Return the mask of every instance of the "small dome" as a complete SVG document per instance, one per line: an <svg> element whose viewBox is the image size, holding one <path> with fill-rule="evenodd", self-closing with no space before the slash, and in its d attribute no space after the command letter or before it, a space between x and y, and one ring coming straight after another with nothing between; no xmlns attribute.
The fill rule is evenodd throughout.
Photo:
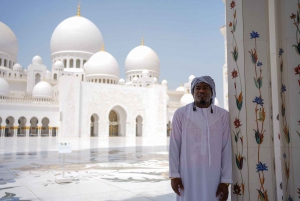
<svg viewBox="0 0 300 201"><path fill-rule="evenodd" d="M214 101L214 105L219 106L219 102L217 98L215 98Z"/></svg>
<svg viewBox="0 0 300 201"><path fill-rule="evenodd" d="M146 69L142 71L142 76L145 77L149 77L149 70L146 70Z"/></svg>
<svg viewBox="0 0 300 201"><path fill-rule="evenodd" d="M124 85L125 84L125 80L121 78L119 81L119 85Z"/></svg>
<svg viewBox="0 0 300 201"><path fill-rule="evenodd" d="M125 70L126 72L134 70L139 70L146 69L150 71L154 71L158 73L159 73L160 69L160 62L157 54L150 48L146 46L142 45L140 46L139 46L130 51L126 59L125 64Z"/></svg>
<svg viewBox="0 0 300 201"><path fill-rule="evenodd" d="M196 77L194 75L190 75L189 78L189 82L193 82L191 81Z"/></svg>
<svg viewBox="0 0 300 201"><path fill-rule="evenodd" d="M84 52L95 53L101 49L101 45L103 42L102 34L94 23L87 19L81 16L75 16L66 19L59 24L55 29L52 35L50 45L51 50L52 54L59 52L70 51L80 51Z"/></svg>
<svg viewBox="0 0 300 201"><path fill-rule="evenodd" d="M167 80L162 80L161 84L167 86L168 84Z"/></svg>
<svg viewBox="0 0 300 201"><path fill-rule="evenodd" d="M16 71L23 71L23 70L22 66L18 63L17 63L13 66L13 70Z"/></svg>
<svg viewBox="0 0 300 201"><path fill-rule="evenodd" d="M36 55L37 56L34 56L32 60L32 64L36 64L40 65L44 63L42 63L42 58L40 56Z"/></svg>
<svg viewBox="0 0 300 201"><path fill-rule="evenodd" d="M64 65L62 61L59 60L57 61L53 64L53 69L56 69L59 70L57 69L62 70L64 69Z"/></svg>
<svg viewBox="0 0 300 201"><path fill-rule="evenodd" d="M153 80L156 85L158 82L157 78L155 77L154 76Z"/></svg>
<svg viewBox="0 0 300 201"><path fill-rule="evenodd" d="M180 105L183 106L187 105L188 104L193 102L194 100L193 96L190 94L186 94L182 96L180 100Z"/></svg>
<svg viewBox="0 0 300 201"><path fill-rule="evenodd" d="M43 98L52 99L53 97L53 89L51 85L48 82L42 81L38 83L34 86L32 93L33 98Z"/></svg>
<svg viewBox="0 0 300 201"><path fill-rule="evenodd" d="M2 52L6 53L15 57L17 57L18 51L18 42L16 37L13 31L5 24L0 21L0 52Z"/></svg>
<svg viewBox="0 0 300 201"><path fill-rule="evenodd" d="M9 89L9 85L7 81L5 79L1 78L0 79L0 96L8 96L10 92Z"/></svg>
<svg viewBox="0 0 300 201"><path fill-rule="evenodd" d="M139 78L135 77L131 80L133 81L137 81L138 79Z"/></svg>
<svg viewBox="0 0 300 201"><path fill-rule="evenodd" d="M177 88L176 91L184 91L185 90L183 86L181 86Z"/></svg>
<svg viewBox="0 0 300 201"><path fill-rule="evenodd" d="M48 70L45 72L48 74L51 72Z"/></svg>
<svg viewBox="0 0 300 201"><path fill-rule="evenodd" d="M118 79L119 75L119 68L118 64L116 60L112 55L105 51L101 51L96 53L89 59L87 66L86 64L85 70L86 76L90 76L107 75L116 76Z"/></svg>

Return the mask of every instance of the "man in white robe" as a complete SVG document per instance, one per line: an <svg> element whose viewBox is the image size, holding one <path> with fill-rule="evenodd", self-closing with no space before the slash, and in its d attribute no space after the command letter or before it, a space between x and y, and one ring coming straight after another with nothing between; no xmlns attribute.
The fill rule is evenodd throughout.
<svg viewBox="0 0 300 201"><path fill-rule="evenodd" d="M214 99L216 96L214 80L208 76L204 76L193 79L191 86L191 91L194 98L194 102L180 108L175 112L172 123L172 130L170 138L169 153L169 176L171 179L171 184L172 188L177 195L177 201L225 201L228 197L228 186L232 181L232 154L230 128L229 114L226 110L214 105Z"/></svg>

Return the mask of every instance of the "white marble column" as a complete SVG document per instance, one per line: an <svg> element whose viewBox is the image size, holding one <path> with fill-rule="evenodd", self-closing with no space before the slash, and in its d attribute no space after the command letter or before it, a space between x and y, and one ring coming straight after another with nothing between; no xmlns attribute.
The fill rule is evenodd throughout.
<svg viewBox="0 0 300 201"><path fill-rule="evenodd" d="M49 126L49 138L52 137L52 131L53 133L52 129L52 126Z"/></svg>
<svg viewBox="0 0 300 201"><path fill-rule="evenodd" d="M5 132L5 126L0 126L1 133L1 137L4 137L5 135L4 136Z"/></svg>
<svg viewBox="0 0 300 201"><path fill-rule="evenodd" d="M268 1L257 0L231 1L226 0L226 24L228 67L228 93L231 127L233 151L233 176L232 195L231 197L232 201L252 201L254 200L277 201L276 188L276 181L274 165L275 162L274 155L272 117L271 82L269 47Z"/></svg>
<svg viewBox="0 0 300 201"><path fill-rule="evenodd" d="M17 136L18 126L13 126L13 132L14 136L12 136L16 138Z"/></svg>
<svg viewBox="0 0 300 201"><path fill-rule="evenodd" d="M38 133L37 131L38 137L41 137L41 133L42 125L37 125Z"/></svg>
<svg viewBox="0 0 300 201"><path fill-rule="evenodd" d="M272 117L274 136L273 135L274 141L274 149L275 161L276 181L277 201L282 200L283 193L282 190L280 183L282 182L282 176L281 157L280 132L278 120L279 109L278 96L278 72L277 68L278 64L278 49L276 41L276 20L275 1L273 0L268 0L269 6L269 24L270 46L270 56L271 74L272 96L272 109L273 109L272 113L273 119Z"/></svg>
<svg viewBox="0 0 300 201"><path fill-rule="evenodd" d="M227 58L227 50L226 52L227 47L226 30L226 26L223 26L220 30L222 34L225 39L224 46L225 44L225 62L223 66L223 96L224 104L223 108L227 110L229 109L228 106L228 75Z"/></svg>
<svg viewBox="0 0 300 201"><path fill-rule="evenodd" d="M300 0L282 0L280 1L275 1L275 11L277 56L278 60L276 67L278 83L277 88L278 95L279 125L279 132L281 152L282 178L281 185L283 192L283 200L300 200L300 120L300 51Z"/></svg>
<svg viewBox="0 0 300 201"><path fill-rule="evenodd" d="M26 124L26 128L25 126L26 130L26 137L29 137L30 125L31 124Z"/></svg>

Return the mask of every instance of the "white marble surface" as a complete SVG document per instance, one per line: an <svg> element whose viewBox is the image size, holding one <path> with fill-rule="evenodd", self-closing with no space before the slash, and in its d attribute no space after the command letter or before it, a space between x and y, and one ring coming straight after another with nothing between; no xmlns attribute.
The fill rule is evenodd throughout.
<svg viewBox="0 0 300 201"><path fill-rule="evenodd" d="M51 201L70 200L74 201L79 200L101 200L110 201L121 200L136 201L151 200L164 201L175 200L175 195L172 191L168 177L168 138L124 138L120 137L110 138L33 138L6 138L0 137L0 200L42 200ZM72 146L73 152L65 155L66 165L66 176L73 176L73 183L57 184L54 178L62 173L62 155L57 152L56 142L70 142Z"/></svg>

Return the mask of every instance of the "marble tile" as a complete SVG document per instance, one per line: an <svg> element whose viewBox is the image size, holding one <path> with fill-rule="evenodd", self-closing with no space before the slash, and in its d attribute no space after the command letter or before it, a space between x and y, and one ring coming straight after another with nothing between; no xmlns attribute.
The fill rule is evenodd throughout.
<svg viewBox="0 0 300 201"><path fill-rule="evenodd" d="M0 198L6 196L5 192L16 199L31 200L124 200L136 200L174 200L175 196L170 187L170 182L168 178L168 147L169 139L141 138L136 139L120 138L102 138L38 138L9 138L1 139L2 141L0 152ZM72 146L73 152L65 155L65 176L73 177L73 183L56 184L55 177L62 174L62 163L63 159L62 154L58 154L56 146L57 142L67 142L71 142Z"/></svg>

